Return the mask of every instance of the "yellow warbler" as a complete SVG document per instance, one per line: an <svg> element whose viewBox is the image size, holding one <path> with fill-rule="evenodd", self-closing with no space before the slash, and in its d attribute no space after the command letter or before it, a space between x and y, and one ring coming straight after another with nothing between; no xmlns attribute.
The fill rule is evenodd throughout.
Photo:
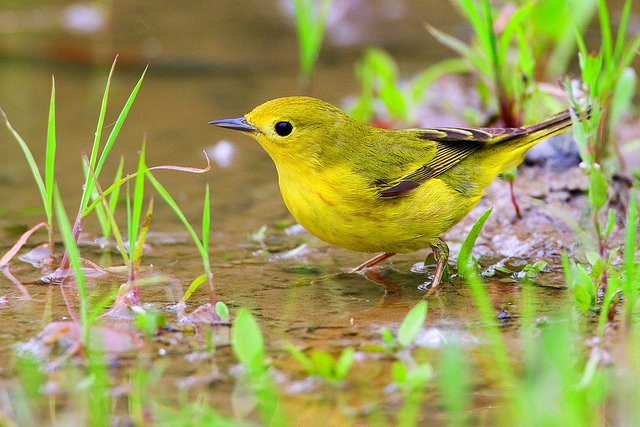
<svg viewBox="0 0 640 427"><path fill-rule="evenodd" d="M569 112L564 112L535 125L525 128L444 128L388 130L362 124L328 103L309 97L286 97L268 101L241 118L215 120L209 123L242 132L254 138L273 159L278 172L280 189L285 203L294 218L308 231L324 241L355 251L383 253L360 265L356 271L372 266L397 253L407 253L426 248L432 249L437 265L431 284L433 290L438 286L448 259L449 249L439 236L465 217L483 196L483 190L496 176L520 164L527 150L540 141L564 130L572 124Z"/></svg>

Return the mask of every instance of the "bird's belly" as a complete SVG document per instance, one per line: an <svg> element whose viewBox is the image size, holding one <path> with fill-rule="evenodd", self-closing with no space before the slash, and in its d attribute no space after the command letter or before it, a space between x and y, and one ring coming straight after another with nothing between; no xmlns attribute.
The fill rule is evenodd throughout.
<svg viewBox="0 0 640 427"><path fill-rule="evenodd" d="M460 221L479 200L481 196L471 197L462 195L438 180L434 179L414 191L408 196L395 199L383 199L363 196L359 199L350 192L343 194L335 187L318 185L317 181L311 186L281 182L281 191L286 205L293 216L307 231L326 242L352 250L366 252L385 252L406 253L426 248L441 234Z"/></svg>

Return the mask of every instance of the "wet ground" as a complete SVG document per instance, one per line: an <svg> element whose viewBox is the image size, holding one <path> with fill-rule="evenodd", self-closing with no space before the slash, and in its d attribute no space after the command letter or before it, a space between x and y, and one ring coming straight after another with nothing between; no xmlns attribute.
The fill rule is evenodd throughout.
<svg viewBox="0 0 640 427"><path fill-rule="evenodd" d="M0 7L0 104L34 152L38 162L43 160L50 77L54 73L57 87L58 181L68 211L73 212L80 196L82 150L90 150L103 84L114 52L123 53L114 80L107 124L114 121L119 107L148 61L150 69L112 157L126 156L125 170L131 171L144 133L148 136L148 164L203 165L203 147L218 161L204 177L167 172L157 174L190 218L199 219L204 184L210 182L212 194L212 242L213 268L218 296L232 308L247 307L259 318L289 406L301 409L300 420L358 421L377 401L393 412L393 394L386 393L389 360L361 352L348 387L339 391L302 382L304 375L281 349L285 340L304 348L318 348L335 352L344 347L380 343L380 330L383 325L395 330L408 311L425 293L417 288L426 280L414 265L425 260L426 252L394 257L367 277L345 273L368 257L327 245L303 232L288 234L276 224L291 221L279 194L274 166L259 146L246 138L205 125L210 119L239 116L269 98L299 93L296 37L286 8L247 1L164 2L160 5L140 6L135 2L119 2L109 7L93 9L93 26L78 29L73 13L84 12L45 2ZM548 261L550 271L536 279L543 285L533 288L535 307L541 317L556 311L566 296L558 260L563 250L573 251L581 244L563 218L582 219L584 199L577 194L586 187L578 168L560 172L532 168L523 170L515 186L526 219L516 222L506 182L498 181L488 189L488 195L466 220L447 234L454 256L472 223L490 206L495 207L474 252L484 267L504 260L513 271L538 260ZM224 345L213 359L197 357L203 342L201 327L180 323L171 309L202 268L198 253L167 206L157 202L149 240L150 250L142 263L151 271L172 276L171 284L143 288L141 301L168 314L170 328L158 337L144 342L140 362L129 351L117 362L126 367L150 359L165 364L162 386L169 396L178 394L175 387L205 394L224 414L239 410L229 397L234 383L228 373L235 359ZM409 74L448 54L421 27L425 20L458 34L465 33L459 17L443 2L379 1L364 14L362 2L334 1L339 12L330 19L329 39L313 80L312 95L340 105L358 90L352 69L364 46L379 45L396 54L403 71ZM41 283L41 271L16 260L0 279L0 314L3 324L0 341L0 378L11 378L12 346L37 335L50 322L69 318L59 288ZM0 131L0 252L6 251L26 228L42 220L39 198L22 154L7 131ZM437 352L447 340L460 340L474 352L482 344L478 334L480 325L467 288L455 279L429 300L428 320L418 342L427 351ZM505 319L503 331L510 345L518 346L515 335L522 284L505 273L486 280L495 310ZM492 415L492 376L489 368L475 379L474 414L480 419ZM123 278L92 280L89 293L98 299L117 288ZM83 256L106 265L105 254L96 247L82 246ZM439 408L427 396L424 413L437 422L441 417ZM189 302L189 310L208 302L206 292L198 291ZM266 224L268 229L263 243L251 242L248 236ZM379 23L374 33L370 24L354 24L355 10L363 21ZM45 235L37 235L30 247L45 241ZM91 222L86 229L98 234L98 224ZM116 169L116 160L108 166L107 177Z"/></svg>

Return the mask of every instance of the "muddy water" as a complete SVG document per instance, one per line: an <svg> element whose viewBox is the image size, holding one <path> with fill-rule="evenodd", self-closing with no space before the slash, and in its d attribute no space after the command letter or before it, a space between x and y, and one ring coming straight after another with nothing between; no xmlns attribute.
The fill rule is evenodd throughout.
<svg viewBox="0 0 640 427"><path fill-rule="evenodd" d="M329 246L305 234L288 236L273 224L290 219L279 195L275 170L265 153L247 138L205 125L210 119L242 115L255 105L273 97L299 94L296 39L288 11L279 2L225 1L159 2L145 6L127 0L92 11L65 9L71 2L15 4L0 6L0 105L35 153L36 160L43 163L50 76L55 75L57 91L58 183L68 211L73 212L79 199L81 180L80 157L83 150L89 150L107 68L115 52L123 54L114 78L107 124L114 123L118 109L148 61L150 69L104 175L111 175L121 154L126 157L126 170L131 171L144 134L148 135L148 164L205 165L201 150L212 150L222 139L232 154L227 165L221 159L205 177L166 172L157 174L191 219L198 221L205 182L211 184L213 209L212 254L218 295L233 308L248 307L259 318L271 349L280 349L285 339L306 348L334 349L378 342L382 325L393 329L424 293L416 288L425 280L423 275L410 272L414 263L424 260L425 253L397 257L370 278L343 273L368 257ZM329 37L313 80L312 94L338 104L358 90L352 67L366 45L384 46L397 57L404 72L413 72L448 54L421 28L424 20L463 35L464 27L455 13L442 1L333 1L339 12L330 19ZM41 272L17 261L11 264L10 273L26 287L30 301L8 276L0 275L0 295L9 298L0 308L3 325L0 335L0 366L10 366L12 344L34 336L50 321L63 320L69 315L58 288L40 283ZM143 262L150 270L171 275L177 283L143 289L142 301L167 312L172 325L174 316L166 307L177 302L190 281L201 272L200 259L170 209L158 202L152 225L151 250ZM0 247L3 253L26 228L41 220L38 194L20 150L4 128L0 132ZM454 281L430 302L424 347L438 349L447 339L460 339L472 348L479 344L478 323L467 289ZM368 404L386 400L383 389L388 382L388 361L370 360L355 368L354 386L339 393L321 388L288 398L293 406L315 402L312 413L343 422L349 417L336 409L336 400L348 402L355 414ZM185 362L185 356L193 352L190 335L176 332L146 345L143 354L151 356L163 349L166 370L162 386L169 390L194 374L197 379L211 372L209 363ZM521 285L505 277L487 283L496 311L515 317L505 320L505 335L510 338L517 323ZM565 296L564 290L538 286L533 292L539 314L553 313ZM228 377L215 387L202 388L223 412L231 412L228 396L233 383ZM477 411L483 412L491 399L490 376L480 375L477 381ZM276 367L289 366L282 383L285 389L301 377L284 354L275 351ZM90 292L96 299L115 289L121 280L116 277L92 282ZM249 242L247 236L265 224L269 226L266 246L272 256L259 255L262 245ZM93 13L94 26L83 33L71 31L74 13ZM502 203L494 213L493 231L499 231L501 222L512 223L510 205ZM541 281L557 285L557 250L549 260L554 270ZM276 257L304 243L308 249L291 260ZM222 372L233 362L228 347L218 353ZM83 254L99 263L104 254L95 248L83 246ZM208 301L205 292L197 292L190 302L190 309ZM505 185L493 189L493 203L504 199ZM570 245L566 229L561 229L559 245ZM469 221L452 237L459 242ZM98 233L96 222L87 225L88 232ZM518 243L527 242L530 236L520 234ZM0 376L8 377L11 372L3 367ZM527 205L535 217L539 208ZM428 410L436 407L427 399ZM33 242L45 241L41 234Z"/></svg>

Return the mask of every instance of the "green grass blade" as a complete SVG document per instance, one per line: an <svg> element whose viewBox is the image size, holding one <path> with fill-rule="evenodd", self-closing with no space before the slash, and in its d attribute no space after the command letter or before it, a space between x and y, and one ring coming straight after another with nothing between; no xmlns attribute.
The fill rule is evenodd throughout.
<svg viewBox="0 0 640 427"><path fill-rule="evenodd" d="M56 150L56 132L55 101L55 80L52 75L52 84L50 104L48 120L48 125L46 147L45 178L45 186L47 194L47 200L45 208L48 223L52 226L53 202L53 194Z"/></svg>
<svg viewBox="0 0 640 427"><path fill-rule="evenodd" d="M89 170L95 170L99 148L106 112L111 82L118 56L116 55L109 73L102 99L93 143L91 153L89 160ZM85 191L82 196L81 205L81 209L83 211L89 201L90 191ZM85 182L85 190L90 187L91 182L87 179Z"/></svg>
<svg viewBox="0 0 640 427"><path fill-rule="evenodd" d="M625 274L624 291L624 295L626 299L625 310L627 321L630 322L632 311L635 306L637 295L637 284L634 280L635 274L635 257L636 243L637 221L637 196L638 188L634 185L631 189L630 194L626 225L624 256L624 270Z"/></svg>
<svg viewBox="0 0 640 427"><path fill-rule="evenodd" d="M492 211L492 208L490 208L482 214L482 215L473 226L462 245L458 256L457 265L459 274L466 276L468 271L473 270L470 266L471 254L473 247L485 223Z"/></svg>
<svg viewBox="0 0 640 427"><path fill-rule="evenodd" d="M127 228L127 235L129 247L129 253L131 256L132 250L131 252L132 238L133 234L132 231L133 223L132 214L131 201L130 186L131 185L127 184L126 193L126 206ZM133 276L133 271L130 271L130 275ZM131 265L130 268L134 268Z"/></svg>
<svg viewBox="0 0 640 427"><path fill-rule="evenodd" d="M118 117L106 142L101 154L95 167L95 178L99 179L101 171L117 138L131 108L136 98L147 71L148 67L146 67L122 109ZM83 198L83 202L82 209L84 209L88 203L88 199ZM91 191L92 183L90 182L87 188Z"/></svg>
<svg viewBox="0 0 640 427"><path fill-rule="evenodd" d="M314 375L316 371L315 365L311 359L307 356L300 350L289 342L285 342L285 349L292 357L296 359L300 365L304 368L308 375Z"/></svg>
<svg viewBox="0 0 640 427"><path fill-rule="evenodd" d="M336 362L335 367L335 379L339 381L344 380L347 376L353 364L355 355L355 349L352 347L346 347L341 353Z"/></svg>
<svg viewBox="0 0 640 427"><path fill-rule="evenodd" d="M80 311L83 335L83 342L86 350L90 347L90 332L88 298L85 277L82 268L79 251L73 236L71 226L63 204L56 186L54 190L54 203L56 216L58 220L58 224L65 248L68 252L70 264L74 273L80 304Z"/></svg>
<svg viewBox="0 0 640 427"><path fill-rule="evenodd" d="M239 362L243 364L249 370L255 372L259 372L264 369L264 358L265 352L263 335L255 318L246 308L240 308L237 313L231 332L231 340L232 348Z"/></svg>
<svg viewBox="0 0 640 427"><path fill-rule="evenodd" d="M432 65L415 77L411 85L411 96L413 101L417 103L421 101L426 91L433 82L444 76L452 74L469 72L469 66L463 59L457 58L452 58L443 60Z"/></svg>
<svg viewBox="0 0 640 427"><path fill-rule="evenodd" d="M208 278L206 273L199 276L192 281L187 290L184 294L181 300L182 302L186 302L191 296L202 284L206 282Z"/></svg>
<svg viewBox="0 0 640 427"><path fill-rule="evenodd" d="M140 265L144 250L144 246L146 238L150 225L153 213L154 202L153 198L151 198L148 205L147 211L140 229L136 244L136 248L132 258L133 265L135 270L138 270Z"/></svg>
<svg viewBox="0 0 640 427"><path fill-rule="evenodd" d="M147 168L145 155L146 147L146 139L144 139L142 145L140 152L136 178L134 186L133 203L132 207L131 222L129 226L129 243L130 257L132 260L135 267L136 265L136 260L135 256L136 250L136 241L138 237L144 194L145 173Z"/></svg>
<svg viewBox="0 0 640 427"><path fill-rule="evenodd" d="M621 57L623 51L626 34L627 27L631 10L631 7L633 0L626 0L623 9L621 16L620 21L618 28L613 56L614 62L618 63Z"/></svg>
<svg viewBox="0 0 640 427"><path fill-rule="evenodd" d="M95 206L95 209L97 218L104 238L107 239L107 235L110 234L110 225L108 220L106 216L105 209L102 203ZM85 182L88 177L89 173L88 159L86 157L82 164L85 177ZM98 191L94 190L92 193L92 200L96 200L100 197Z"/></svg>
<svg viewBox="0 0 640 427"><path fill-rule="evenodd" d="M621 55L621 60L617 64L621 69L629 66L632 62L636 55L638 55L638 51L640 48L640 36L636 36L628 45Z"/></svg>
<svg viewBox="0 0 640 427"><path fill-rule="evenodd" d="M108 216L107 209L113 218L114 217L117 206L119 194L121 187L119 186L114 189L109 198L109 202L105 204L104 200L98 200L102 203L98 203L95 207L97 217L98 217L103 234L103 238L107 240L111 237L113 222ZM115 183L122 179L124 160L122 156L113 181ZM94 201L102 197L102 190L98 191L94 191L94 197L91 198ZM96 183L96 187L99 187L98 183Z"/></svg>
<svg viewBox="0 0 640 427"><path fill-rule="evenodd" d="M109 195L119 190L123 184L138 176L137 171L124 177L119 180L111 185L103 192L99 198L92 201L82 213L82 217L87 217L96 207L96 206L102 202L101 198Z"/></svg>
<svg viewBox="0 0 640 427"><path fill-rule="evenodd" d="M114 212L110 208L105 198L101 187L98 181L94 179L96 191L96 198L102 203L96 206L96 212L99 218L101 214L105 217L100 220L102 226L102 221L109 225L108 229L113 233L116 243L116 245L126 265L128 265L129 260L122 236L114 216ZM87 165L89 159L84 156L85 173L91 174L92 172ZM109 237L105 233L105 240Z"/></svg>
<svg viewBox="0 0 640 427"><path fill-rule="evenodd" d="M191 236L201 255L203 260L208 259L208 251L204 247L197 234L182 212L173 198L163 185L156 179L150 171L145 174L156 190L171 208L181 221ZM209 270L207 267L206 269L207 273Z"/></svg>
<svg viewBox="0 0 640 427"><path fill-rule="evenodd" d="M129 259L120 230L118 226L113 213L107 208L105 200L103 196L101 199L104 207L104 213L107 220L110 226L109 228L114 237L119 252L122 257L124 262L128 265ZM98 191L101 191L98 185Z"/></svg>
<svg viewBox="0 0 640 427"><path fill-rule="evenodd" d="M121 186L117 186L113 191L109 199L109 209L112 214L115 214L118 202L120 190ZM120 159L119 165L114 178L113 183L116 183L122 179L124 163L124 159L122 156Z"/></svg>
<svg viewBox="0 0 640 427"><path fill-rule="evenodd" d="M203 246L208 250L210 241L210 210L211 212L210 203L210 193L209 184L207 183L205 191L205 196L203 205L202 226L202 231L201 233Z"/></svg>
<svg viewBox="0 0 640 427"><path fill-rule="evenodd" d="M612 62L613 47L612 36L609 17L608 9L606 4L606 0L599 0L598 7L602 40L602 44L601 49L604 56L606 67L615 65Z"/></svg>
<svg viewBox="0 0 640 427"><path fill-rule="evenodd" d="M210 162L209 158L205 156L207 160L207 167L203 168L188 167L172 166L170 165L156 166L146 169L146 171L157 170L167 170L191 173L197 173L199 174L208 172L210 169ZM104 191L101 197L105 197L113 193L118 194L120 187L125 183L138 176L138 172L135 172L124 177L115 182ZM91 211L102 201L97 198L87 206L82 212L81 216L84 217L88 216ZM113 203L117 203L116 199Z"/></svg>
<svg viewBox="0 0 640 427"><path fill-rule="evenodd" d="M398 343L403 347L407 347L415 340L423 326L427 313L427 302L423 300L418 303L408 312L399 329L397 335Z"/></svg>
<svg viewBox="0 0 640 427"><path fill-rule="evenodd" d="M18 143L24 154L40 193L45 211L47 208L47 193L46 188L38 167L28 146L22 138L11 125L4 111L0 107L0 113L4 120L6 126Z"/></svg>

